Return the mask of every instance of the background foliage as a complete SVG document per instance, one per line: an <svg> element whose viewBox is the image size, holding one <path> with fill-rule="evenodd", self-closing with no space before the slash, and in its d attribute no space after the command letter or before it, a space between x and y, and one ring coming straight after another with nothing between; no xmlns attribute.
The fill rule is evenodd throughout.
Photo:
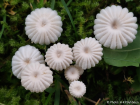
<svg viewBox="0 0 140 105"><path fill-rule="evenodd" d="M80 99L76 99L71 96L67 90L69 85L68 81L64 77L64 73L62 72L53 71L54 77L54 82L51 87L47 89L42 93L32 93L24 89L21 85L20 80L15 77L12 73L11 66L11 61L12 57L18 49L20 47L29 44L36 47L41 51L42 55L45 55L46 50L53 44L47 45L41 45L32 43L25 33L25 19L28 14L33 10L37 8L45 7L49 7L57 11L62 18L63 24L63 31L61 36L57 42L59 42L67 44L71 47L73 47L74 43L82 38L89 37L94 37L93 31L94 19L96 18L96 14L100 12L100 10L106 7L114 4L116 5L120 5L123 7L127 7L137 18L137 24L140 25L140 0L23 0L0 0L0 22L1 26L0 37L0 105L62 105L91 105L94 103L101 105L105 105L107 100L115 101L116 100L139 101L140 103L140 98L139 94L140 90L140 66L139 68L140 60L140 46L139 42L140 38L140 29L138 29L138 33L133 43L129 44L129 46L120 50L111 50L105 47L103 52L104 54L103 58L97 66L85 71L83 75L79 78L87 85L87 91L84 97ZM101 99L99 103L98 103L99 99Z"/></svg>

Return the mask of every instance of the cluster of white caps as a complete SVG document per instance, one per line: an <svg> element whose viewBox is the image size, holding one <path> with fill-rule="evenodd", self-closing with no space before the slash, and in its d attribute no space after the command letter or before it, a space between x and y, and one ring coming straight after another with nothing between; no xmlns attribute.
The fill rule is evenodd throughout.
<svg viewBox="0 0 140 105"><path fill-rule="evenodd" d="M120 49L123 47L127 46L128 43L132 42L135 38L137 26L136 21L137 21L136 17L133 17L133 13L129 13L127 8L122 9L122 7L113 5L113 6L102 9L100 13L96 15L94 30L95 38L89 37L76 42L73 48L70 48L68 45L59 43L55 44L48 49L45 56L45 62L44 58L38 49L32 46L28 45L20 47L18 51L15 54L12 59L12 69L13 73L17 78L21 79L21 84L28 90L32 92L43 92L47 88L53 83L53 74L50 69L61 71L65 69L64 74L65 78L70 82L69 90L71 95L78 98L82 97L86 92L86 87L84 83L79 81L80 75L83 75L84 70L89 69L99 63L102 58L103 53L102 52L103 48L102 47L103 44L105 47L109 47L114 50L115 48ZM58 40L61 35L62 29L62 23L61 18L56 11L49 8L40 8L42 9L37 9L31 12L27 17L25 21L26 27L25 26L26 33L31 40L31 41L35 43L44 44L49 45L47 44L53 43ZM75 65L70 65L74 62L75 60ZM45 63L46 62L48 66L45 66Z"/></svg>

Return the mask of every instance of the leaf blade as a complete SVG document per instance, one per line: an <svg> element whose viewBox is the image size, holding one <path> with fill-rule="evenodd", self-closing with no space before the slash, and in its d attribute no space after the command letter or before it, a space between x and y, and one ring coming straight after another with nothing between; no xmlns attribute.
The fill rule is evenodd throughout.
<svg viewBox="0 0 140 105"><path fill-rule="evenodd" d="M48 105L49 101L50 101L51 97L52 96L54 92L53 92L49 94L45 103L45 105Z"/></svg>
<svg viewBox="0 0 140 105"><path fill-rule="evenodd" d="M67 3L67 6L69 6L69 5L72 1L73 0L69 0Z"/></svg>
<svg viewBox="0 0 140 105"><path fill-rule="evenodd" d="M60 78L56 75L53 77L58 80L62 85L64 85L67 90L68 90L68 85Z"/></svg>
<svg viewBox="0 0 140 105"><path fill-rule="evenodd" d="M51 9L54 10L55 4L55 0L52 0L51 5Z"/></svg>
<svg viewBox="0 0 140 105"><path fill-rule="evenodd" d="M55 96L54 105L59 105L60 99L60 84L58 80L55 81L55 86L56 90L55 88L56 92L55 90Z"/></svg>
<svg viewBox="0 0 140 105"><path fill-rule="evenodd" d="M55 91L55 89L51 87L50 87L45 90L45 91L49 93L54 93Z"/></svg>

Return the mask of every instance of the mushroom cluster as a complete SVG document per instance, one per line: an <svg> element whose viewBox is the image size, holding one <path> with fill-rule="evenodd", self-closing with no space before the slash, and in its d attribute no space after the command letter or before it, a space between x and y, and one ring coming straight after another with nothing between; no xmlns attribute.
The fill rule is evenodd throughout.
<svg viewBox="0 0 140 105"><path fill-rule="evenodd" d="M47 88L53 83L53 80L52 71L49 69L50 68L45 66L44 58L41 54L39 50L32 46L28 45L18 48L20 49L15 53L15 54L12 59L12 71L15 76L20 79L21 79L22 86L25 87L26 90L30 90L32 92L37 92L35 93L42 92Z"/></svg>
<svg viewBox="0 0 140 105"><path fill-rule="evenodd" d="M71 95L77 98L81 98L86 92L86 87L83 82L79 81L80 77L84 72L84 70L89 69L99 63L102 58L103 52L102 44L106 47L110 47L112 49L120 49L126 46L134 40L137 32L136 30L138 26L136 23L137 19L138 18L134 17L132 12L128 13L128 8L123 8L119 6L112 5L111 7L107 7L101 10L101 12L96 16L94 30L95 38L89 37L76 42L72 48L65 44L57 43L52 46L46 51L45 60L38 49L32 46L28 45L20 47L18 51L15 54L12 59L12 72L17 78L21 79L21 83L23 87L27 90L38 93L38 92L42 92L47 88L53 83L53 72L49 69L60 71L64 70L64 74L65 78L69 81L70 85L69 87L69 91ZM63 30L62 25L61 17L57 13L56 11L49 8L43 8L39 9L35 9L31 14L27 16L25 22L26 26L25 28L26 34L30 38L32 42L41 44L47 44L53 43L58 40L58 37L60 37ZM70 65L74 62L75 60L75 65ZM45 61L46 62L48 66L45 65Z"/></svg>
<svg viewBox="0 0 140 105"><path fill-rule="evenodd" d="M24 68L28 65L34 62L38 62L42 64L46 63L44 62L44 58L41 54L39 50L32 46L28 45L25 46L23 46L18 49L18 51L16 51L16 52L12 59L12 71L15 76L20 79L21 79L21 73Z"/></svg>

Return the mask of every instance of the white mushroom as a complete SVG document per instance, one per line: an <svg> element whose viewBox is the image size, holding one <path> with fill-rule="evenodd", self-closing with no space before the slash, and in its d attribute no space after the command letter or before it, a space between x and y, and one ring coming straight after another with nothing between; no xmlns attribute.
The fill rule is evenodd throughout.
<svg viewBox="0 0 140 105"><path fill-rule="evenodd" d="M81 66L80 68L77 64L73 65L77 68L81 76L84 72L84 71Z"/></svg>
<svg viewBox="0 0 140 105"><path fill-rule="evenodd" d="M40 64L36 62L37 63L32 63L30 64L26 67L24 69L21 74L21 81L23 88L24 86L26 90L30 90L31 92L35 92L37 93L42 92L47 88L53 83L53 78L52 74L53 74L51 70L43 64Z"/></svg>
<svg viewBox="0 0 140 105"><path fill-rule="evenodd" d="M44 58L41 54L39 50L32 46L28 45L20 47L13 57L12 60L12 71L15 76L20 79L21 77L21 72L23 68L24 68L29 64L33 62L38 62L42 64L46 63L44 62Z"/></svg>
<svg viewBox="0 0 140 105"><path fill-rule="evenodd" d="M72 82L71 82L69 87L69 91L71 95L77 98L81 98L86 92L86 87L84 83L80 81L74 81Z"/></svg>
<svg viewBox="0 0 140 105"><path fill-rule="evenodd" d="M122 49L122 47L124 47L128 45L128 43L134 42L133 41L136 37L135 35L137 34L137 30L136 30L138 26L136 23L137 22L137 18L136 17L132 17L134 16L132 12L129 12L127 8L123 8L123 10L121 6L117 6L113 5L110 7L106 7L106 8L101 10L99 14L98 13L94 22L95 23L94 28L94 33L97 40L106 47L110 47L112 49Z"/></svg>
<svg viewBox="0 0 140 105"><path fill-rule="evenodd" d="M89 38L82 39L82 40L75 43L73 48L74 60L75 60L77 65L81 67L85 70L86 69L90 69L90 68L95 66L96 63L97 65L102 58L100 57L103 55L102 50L103 50L100 43L93 38L89 37Z"/></svg>
<svg viewBox="0 0 140 105"><path fill-rule="evenodd" d="M71 81L78 80L80 76L80 73L77 67L73 66L69 66L65 71L64 74L65 78L69 81Z"/></svg>
<svg viewBox="0 0 140 105"><path fill-rule="evenodd" d="M51 68L55 70L59 70L57 71L61 70L60 71L67 68L72 62L73 57L72 54L72 49L68 47L70 46L67 45L58 43L56 44L55 44L48 49L45 56L46 58L45 60L49 66Z"/></svg>
<svg viewBox="0 0 140 105"><path fill-rule="evenodd" d="M48 44L47 45L51 43L53 43L58 40L58 37L60 37L63 30L61 27L62 27L62 23L61 18L57 13L56 11L49 8L43 8L39 9L35 9L35 10L31 12L31 14L27 16L25 22L26 26L25 29L26 33L31 40L32 42L42 44L40 45L44 44Z"/></svg>

